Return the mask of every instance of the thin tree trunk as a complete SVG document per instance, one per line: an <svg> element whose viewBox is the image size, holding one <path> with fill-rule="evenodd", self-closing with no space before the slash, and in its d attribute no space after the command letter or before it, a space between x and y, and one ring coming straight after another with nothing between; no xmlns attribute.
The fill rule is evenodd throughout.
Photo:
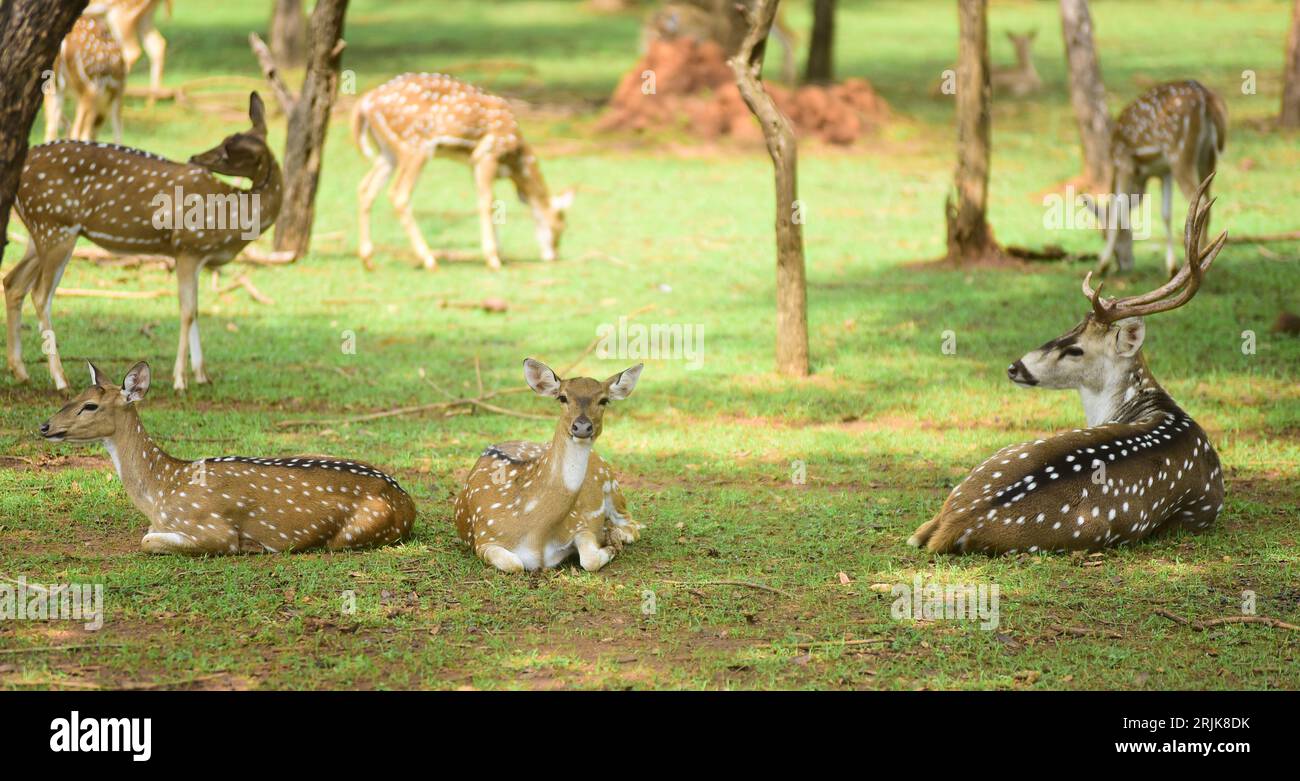
<svg viewBox="0 0 1300 781"><path fill-rule="evenodd" d="M1001 258L1001 252L994 239L986 215L991 140L990 85L986 0L959 0L959 26L960 32L957 75L958 162L955 174L955 205L951 195L946 203L948 260L957 264L989 258Z"/></svg>
<svg viewBox="0 0 1300 781"><path fill-rule="evenodd" d="M804 80L808 83L830 83L834 81L833 66L834 22L835 18L835 0L814 0L813 12L814 16Z"/></svg>
<svg viewBox="0 0 1300 781"><path fill-rule="evenodd" d="M284 202L276 226L274 246L277 251L292 252L297 258L305 255L309 249L325 139L340 76L340 62L345 45L342 36L348 0L318 0L311 16L310 47L307 76L302 89L289 114L284 164L285 182Z"/></svg>
<svg viewBox="0 0 1300 781"><path fill-rule="evenodd" d="M802 234L802 218L797 201L797 154L795 138L789 121L780 111L762 85L761 74L767 41L776 13L779 0L756 0L748 10L749 28L739 51L730 61L741 94L750 110L759 121L775 171L777 274L777 318L776 361L778 372L794 376L809 375L805 265Z"/></svg>
<svg viewBox="0 0 1300 781"><path fill-rule="evenodd" d="M8 223L28 149L28 140L33 122L44 97L43 90L53 77L52 66L61 42L87 5L88 0L2 0L0 4L0 263L6 247Z"/></svg>
<svg viewBox="0 0 1300 781"><path fill-rule="evenodd" d="M1292 23L1287 45L1286 60L1284 66L1284 84L1279 125L1288 128L1300 128L1300 0L1295 0L1292 15Z"/></svg>
<svg viewBox="0 0 1300 781"><path fill-rule="evenodd" d="M1080 134L1083 155L1084 173L1090 187L1100 189L1109 185L1111 123L1106 101L1106 95L1093 40L1093 26L1087 0L1061 0L1061 19L1067 62L1071 100Z"/></svg>
<svg viewBox="0 0 1300 781"><path fill-rule="evenodd" d="M279 67L288 69L302 67L306 63L307 40L306 16L304 10L304 0L276 0L269 32L269 47Z"/></svg>

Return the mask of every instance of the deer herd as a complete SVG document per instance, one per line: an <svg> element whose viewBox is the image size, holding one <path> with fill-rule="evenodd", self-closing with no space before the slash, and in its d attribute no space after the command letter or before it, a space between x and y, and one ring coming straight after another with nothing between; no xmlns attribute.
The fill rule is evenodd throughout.
<svg viewBox="0 0 1300 781"><path fill-rule="evenodd" d="M1224 103L1197 81L1158 85L1123 110L1113 126L1110 196L1115 203L1143 193L1149 177L1162 179L1169 281L1148 293L1107 299L1089 272L1082 285L1091 310L1076 327L1011 363L1007 377L1018 386L1079 390L1087 424L1070 432L1003 448L975 468L907 542L936 553L1031 553L1097 549L1132 543L1170 529L1204 530L1223 508L1223 470L1206 433L1154 379L1142 351L1148 316L1189 304L1224 245L1225 233L1207 242L1211 205L1208 193L1227 130ZM175 261L180 314L173 389L208 381L198 326L198 275L232 260L275 221L281 204L282 172L267 142L266 112L256 92L249 97L249 127L181 163L140 150L92 140L106 116L119 143L125 76L143 49L150 56L151 95L160 91L165 42L151 24L158 0L105 0L92 6L62 44L47 94L46 143L29 150L14 208L30 237L25 256L4 276L8 367L21 382L29 379L22 355L22 304L31 296L51 377L58 391L68 389L51 320L53 298L79 238L113 252L162 255ZM137 408L151 387L151 369L139 361L117 383L90 363L90 385L39 428L49 442L103 442L131 501L150 522L140 546L153 553L215 554L361 548L402 542L413 534L416 504L391 475L359 461L329 456L173 458L149 437ZM457 535L487 564L506 572L554 568L575 554L583 569L598 571L640 535L612 466L593 451L609 403L628 399L642 374L640 363L603 380L560 376L545 364L527 358L523 377L532 391L559 404L557 424L549 442L507 441L485 447L450 509ZM542 258L555 260L574 192L551 193L508 101L445 75L408 72L359 96L352 111L352 138L371 165L358 187L359 255L367 268L374 268L369 211L390 180L389 199L416 255L427 269L437 268L437 254L425 243L411 209L412 191L425 163L435 157L459 160L473 171L484 259L493 270L502 267L494 217L493 182L507 177L531 213ZM1013 35L1019 65L994 74L998 87L1020 96L1041 88L1025 35ZM1132 248L1126 225L1110 225L1098 272L1133 268ZM1185 262L1177 267L1170 220L1173 182L1190 200L1183 239ZM59 140L64 93L77 99L68 140ZM216 175L247 179L246 189L229 184Z"/></svg>

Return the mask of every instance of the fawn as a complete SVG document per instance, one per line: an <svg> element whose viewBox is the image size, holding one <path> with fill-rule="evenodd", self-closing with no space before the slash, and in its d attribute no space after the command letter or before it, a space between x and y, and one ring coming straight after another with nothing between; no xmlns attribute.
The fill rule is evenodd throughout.
<svg viewBox="0 0 1300 781"><path fill-rule="evenodd" d="M1117 300L1103 300L1090 284L1091 271L1084 280L1083 291L1092 303L1092 312L1074 329L1022 357L1008 368L1008 378L1021 387L1077 388L1082 396L1088 427L1045 439L1008 446L984 461L952 491L938 515L918 528L907 542L940 553L986 552L990 553L1089 550L1135 542L1169 529L1203 530L1212 524L1223 507L1224 489L1220 462L1204 431L1153 378L1141 350L1145 335L1144 316L1178 308L1194 297L1206 272L1226 241L1226 232L1202 249L1211 206L1205 199L1212 175L1195 192L1185 227L1186 263L1173 279L1152 292Z"/></svg>
<svg viewBox="0 0 1300 781"><path fill-rule="evenodd" d="M106 116L111 117L115 143L121 143L121 106L126 84L127 69L120 44L105 17L88 12L79 18L61 44L52 73L53 81L45 87L46 143L57 138L62 116L64 93L68 92L76 96L76 111L68 134L71 139L89 141L94 139Z"/></svg>
<svg viewBox="0 0 1300 781"><path fill-rule="evenodd" d="M142 550L152 553L213 554L299 551L319 547L334 550L391 544L410 536L416 513L412 500L392 477L367 464L321 456L282 458L221 457L187 461L170 457L147 435L135 407L150 389L149 364L140 361L129 370L120 387L108 383L100 370L90 363L92 385L41 425L40 434L49 442L103 442L131 501L149 519L149 528L142 540Z"/></svg>
<svg viewBox="0 0 1300 781"><path fill-rule="evenodd" d="M592 448L602 429L602 416L609 401L626 399L634 389L644 365L640 363L603 381L583 377L561 380L548 366L530 358L524 361L525 380L537 394L557 399L563 408L550 444L514 440L489 446L475 464L454 504L454 518L458 534L482 560L505 572L557 567L576 550L583 570L596 571L611 561L623 544L638 540L642 526L631 517L611 468Z"/></svg>

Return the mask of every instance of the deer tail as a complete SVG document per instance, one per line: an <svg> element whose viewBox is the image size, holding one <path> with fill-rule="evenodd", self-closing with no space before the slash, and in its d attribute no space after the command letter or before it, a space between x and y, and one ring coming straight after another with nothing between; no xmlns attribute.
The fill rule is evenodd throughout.
<svg viewBox="0 0 1300 781"><path fill-rule="evenodd" d="M1207 97L1207 112L1216 130L1216 150L1221 153L1225 148L1227 125L1227 107L1221 97L1212 91L1206 89Z"/></svg>

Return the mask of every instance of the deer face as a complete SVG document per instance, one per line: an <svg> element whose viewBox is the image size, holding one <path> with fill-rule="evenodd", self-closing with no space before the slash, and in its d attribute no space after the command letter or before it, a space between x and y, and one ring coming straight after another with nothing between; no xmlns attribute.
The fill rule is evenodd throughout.
<svg viewBox="0 0 1300 781"><path fill-rule="evenodd" d="M93 384L40 426L40 433L48 441L88 442L109 438L116 433L123 413L128 406L143 398L149 388L150 372L147 363L139 362L128 372L120 388L105 381L102 374L93 364L89 364Z"/></svg>
<svg viewBox="0 0 1300 781"><path fill-rule="evenodd" d="M1019 386L1098 391L1107 386L1109 380L1129 370L1143 343L1145 326L1141 318L1135 317L1108 324L1099 321L1090 313L1082 322L1070 331L1028 353L1008 367L1007 376Z"/></svg>
<svg viewBox="0 0 1300 781"><path fill-rule="evenodd" d="M566 213L574 198L574 191L570 189L550 198L544 207L538 209L536 217L536 236L543 260L554 261L558 256L558 251L561 238L566 228Z"/></svg>
<svg viewBox="0 0 1300 781"><path fill-rule="evenodd" d="M603 413L610 401L625 399L632 393L644 365L638 364L615 375L602 382L586 377L562 380L546 365L530 358L524 361L526 381L538 395L553 397L563 405L559 426L574 442L592 444L602 432Z"/></svg>
<svg viewBox="0 0 1300 781"><path fill-rule="evenodd" d="M267 130L264 117L264 106L258 93L253 92L250 97L250 130L230 135L214 148L191 157L189 162L221 174L246 177L257 181L265 171L269 157L269 149L266 142Z"/></svg>

